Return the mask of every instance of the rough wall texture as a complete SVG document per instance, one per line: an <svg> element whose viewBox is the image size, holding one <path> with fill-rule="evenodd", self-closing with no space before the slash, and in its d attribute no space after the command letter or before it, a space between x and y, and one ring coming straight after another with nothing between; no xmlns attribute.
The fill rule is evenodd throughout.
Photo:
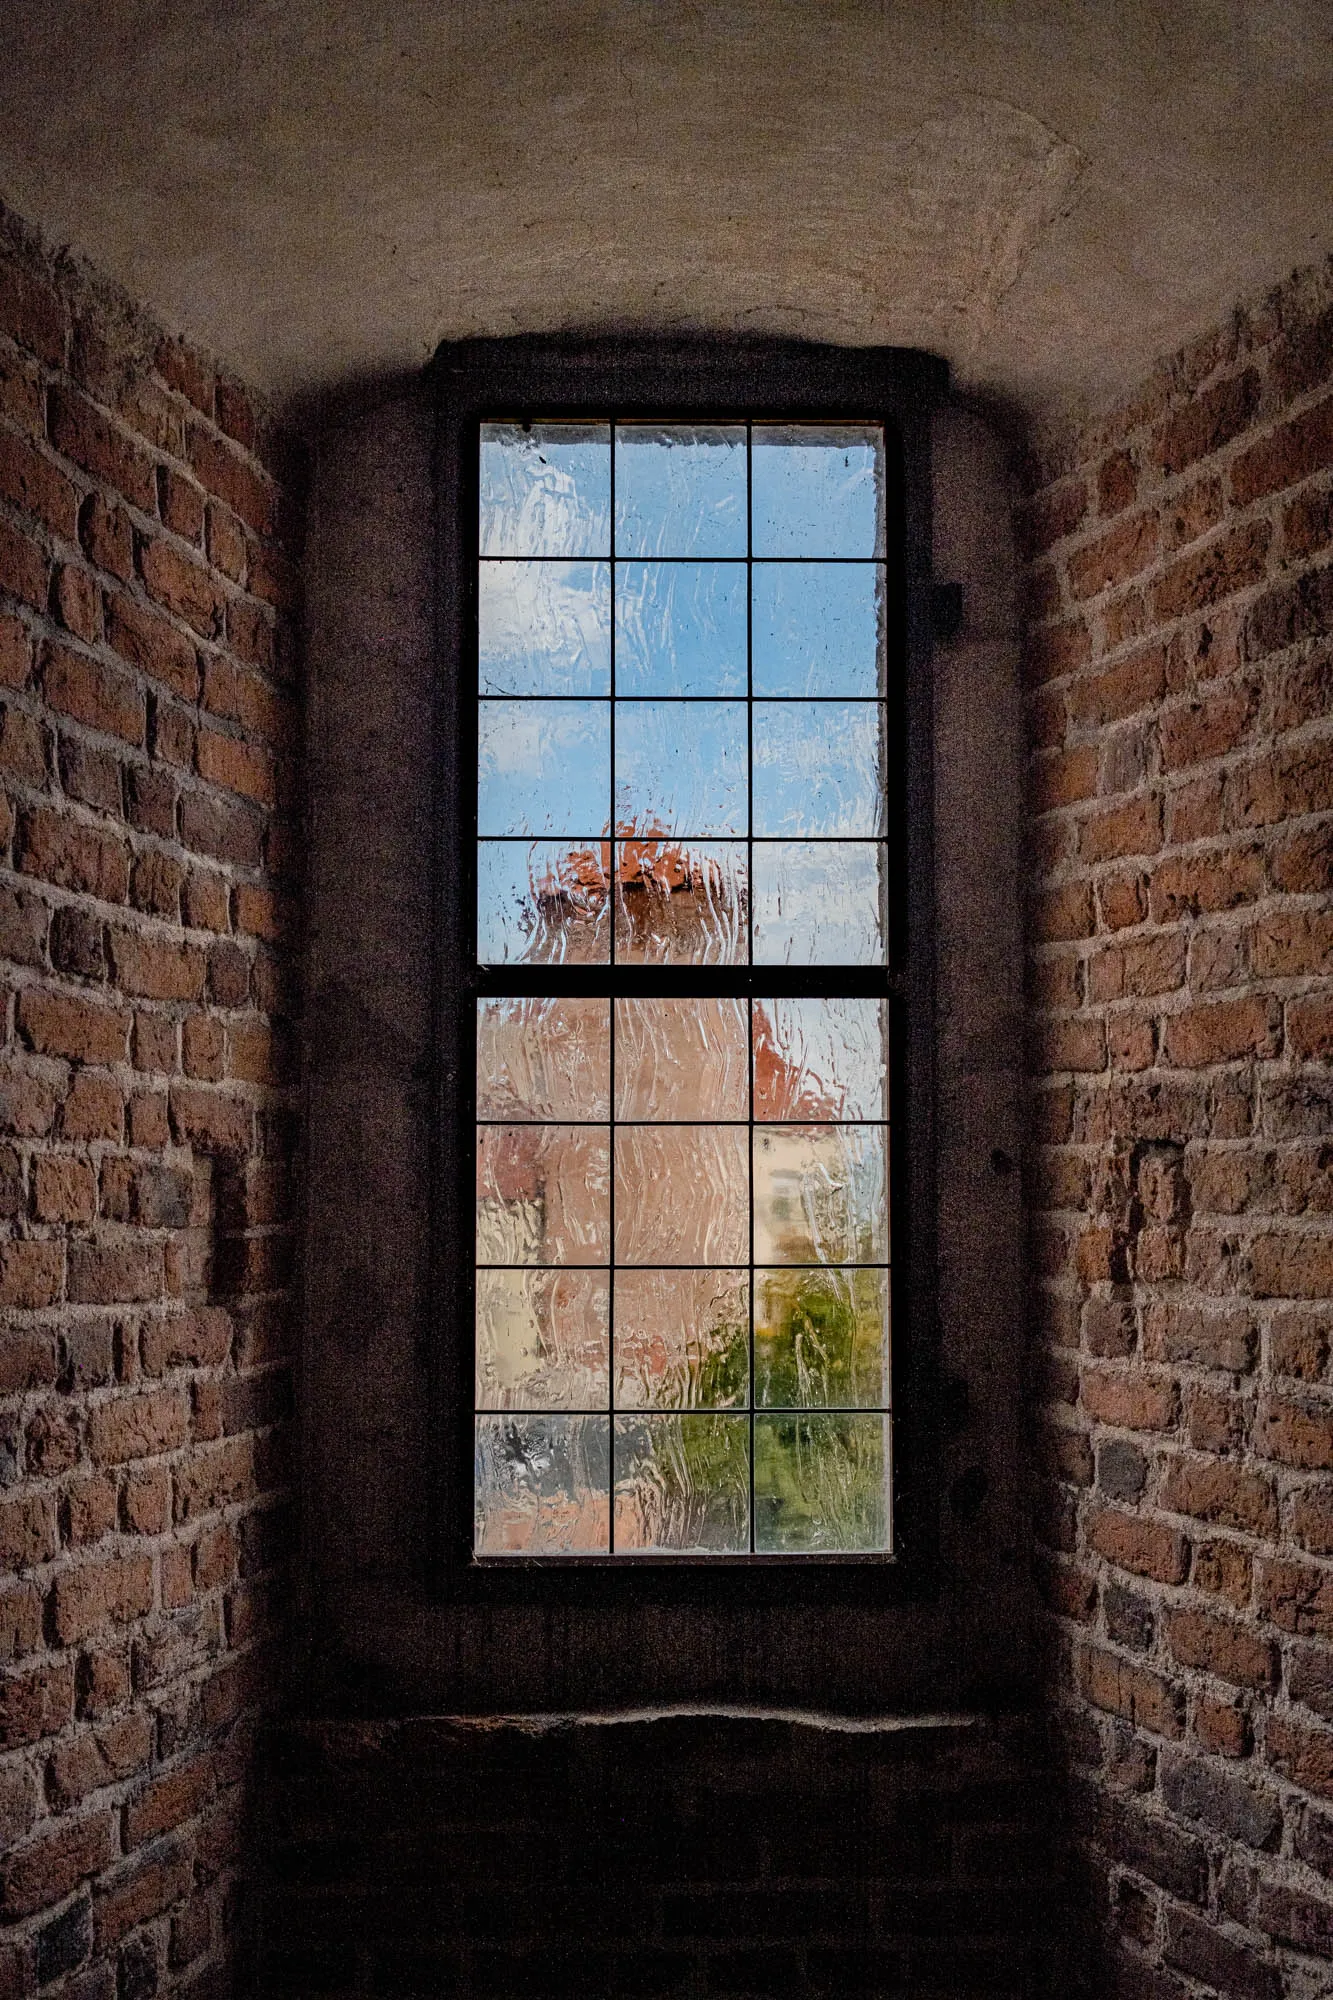
<svg viewBox="0 0 1333 2000"><path fill-rule="evenodd" d="M0 1994L219 1992L238 1924L238 1874L254 1725L272 1699L287 1540L289 1179L293 1140L287 1040L295 1005L289 898L297 857L291 834L295 484L249 396L202 355L161 335L85 270L46 259L13 219L0 217L0 1278Z"/></svg>
<svg viewBox="0 0 1333 2000"><path fill-rule="evenodd" d="M1045 453L1019 518L1029 560L1030 919L1035 1130L1033 1173L1045 1487L1040 1517L1052 1671L1067 1734L1085 1854L1127 1995L1326 1993L1333 1919L1333 1016L1333 271L1308 272L1178 357L1106 423Z"/></svg>

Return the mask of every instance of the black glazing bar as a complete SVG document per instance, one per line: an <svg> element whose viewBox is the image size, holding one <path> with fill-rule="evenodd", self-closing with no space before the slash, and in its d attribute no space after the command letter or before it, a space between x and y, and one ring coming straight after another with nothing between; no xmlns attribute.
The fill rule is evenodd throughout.
<svg viewBox="0 0 1333 2000"><path fill-rule="evenodd" d="M887 1129L891 1121L886 1118L826 1119L822 1118L754 1119L745 1120L717 1118L631 1119L581 1118L573 1116L556 1118L527 1118L515 1115L506 1117L477 1117L477 1125L511 1128L541 1128L612 1129L633 1129L662 1130L682 1127L710 1129L745 1129L771 1132L857 1129L861 1127Z"/></svg>
<svg viewBox="0 0 1333 2000"><path fill-rule="evenodd" d="M609 501L610 516L609 623L610 706L609 725L609 828L615 828L616 738L616 426L610 424ZM614 1455L614 1429L616 1345L614 1283L608 1282L608 1405L612 1416L607 1462L608 1490L608 1548L611 1555L615 1553L614 1501L616 1478ZM609 1256L615 1262L616 1176L614 1134L612 1130L609 1167L608 1220ZM609 1007L608 1061L609 1065L609 1105L613 1121L616 1111L616 1025L614 1002ZM608 950L611 964L615 963L616 902L615 891L617 855L612 846Z"/></svg>
<svg viewBox="0 0 1333 2000"><path fill-rule="evenodd" d="M636 1421L653 1418L666 1422L693 1415L730 1417L739 1422L759 1417L782 1417L861 1416L869 1419L892 1414L890 1405L765 1405L749 1410L724 1405L691 1405L668 1408L649 1406L641 1408L623 1407L615 1413L617 1419L632 1418ZM485 1408L478 1406L477 1416L516 1418L594 1418L611 1422L606 1408L542 1408L523 1406Z"/></svg>
<svg viewBox="0 0 1333 2000"><path fill-rule="evenodd" d="M748 1178L749 1222L749 1351L748 1388L749 1422L748 1427L749 1499L748 1512L750 1553L755 1551L755 1429L754 1416L755 1394L755 1208L753 1159L754 1142L755 1065L754 1000L752 996L749 1003L748 1070L750 1122L750 1172Z"/></svg>
<svg viewBox="0 0 1333 2000"><path fill-rule="evenodd" d="M789 566L886 567L886 559L882 557L797 556L787 555L773 557L751 556L672 556L655 554L626 556L618 559L626 564L635 563L706 567L715 565L738 567L743 565L768 568ZM591 566L607 562L605 556L552 556L497 555L479 559L486 564L523 564L546 563L568 566L575 564Z"/></svg>
<svg viewBox="0 0 1333 2000"><path fill-rule="evenodd" d="M746 960L753 964L754 900L753 838L754 834L754 728L753 724L754 686L753 641L753 485L752 424L747 420L745 429L746 507L746 678L747 700L747 847ZM750 1444L751 1503L753 1496L753 1434ZM753 1508L751 1504L751 1545L753 1548ZM753 1243L753 1214L751 1214L751 1239Z"/></svg>
<svg viewBox="0 0 1333 2000"><path fill-rule="evenodd" d="M674 1271L710 1272L744 1270L746 1266L711 1263L682 1263L659 1262L648 1264L571 1263L556 1265L477 1262L476 1269L536 1272L591 1271L639 1272ZM765 1271L821 1271L834 1273L858 1270L890 1270L890 1261L862 1262L849 1258L833 1263L785 1263L778 1261L762 1262L750 1268Z"/></svg>
<svg viewBox="0 0 1333 2000"><path fill-rule="evenodd" d="M722 705L741 706L747 698L741 694L620 694L616 698L620 703L646 705ZM757 705L788 705L809 706L833 703L840 706L883 705L883 696L858 694L834 695L770 695L761 692L753 698ZM571 704L608 703L610 696L594 693L571 695L516 692L496 689L483 689L480 698L488 702L507 701L526 704Z"/></svg>
<svg viewBox="0 0 1333 2000"><path fill-rule="evenodd" d="M884 838L873 834L841 836L795 835L783 836L759 836L750 841L740 832L707 833L674 833L616 837L616 845L672 846L691 842L695 845L774 847L847 845L886 846ZM480 837L479 846L495 844L596 845L610 841L612 836L604 832L598 834L580 833L528 833L485 835Z"/></svg>

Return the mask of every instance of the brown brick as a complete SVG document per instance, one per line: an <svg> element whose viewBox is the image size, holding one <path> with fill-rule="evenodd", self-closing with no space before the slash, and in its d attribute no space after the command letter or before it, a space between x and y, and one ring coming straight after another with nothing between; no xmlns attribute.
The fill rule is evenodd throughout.
<svg viewBox="0 0 1333 2000"><path fill-rule="evenodd" d="M142 578L150 597L209 639L221 637L224 621L224 603L221 593L206 570L184 556L167 541L158 539L145 542L140 551L139 565Z"/></svg>
<svg viewBox="0 0 1333 2000"><path fill-rule="evenodd" d="M1076 681L1069 695L1070 713L1076 722L1101 726L1136 714L1160 700L1165 684L1165 649L1155 644L1096 675L1083 677Z"/></svg>
<svg viewBox="0 0 1333 2000"><path fill-rule="evenodd" d="M1292 1530L1295 1541L1312 1553L1323 1556L1333 1556L1333 1488L1325 1485L1300 1488L1294 1495L1292 1505Z"/></svg>
<svg viewBox="0 0 1333 2000"><path fill-rule="evenodd" d="M1166 1635L1172 1655L1181 1665L1196 1668L1244 1688L1269 1688L1277 1685L1278 1665L1276 1650L1271 1642L1255 1634L1248 1626L1199 1609L1169 1609L1166 1614Z"/></svg>
<svg viewBox="0 0 1333 2000"><path fill-rule="evenodd" d="M1189 1007L1165 1019L1163 1045L1167 1060L1179 1067L1195 1067L1229 1061L1246 1056L1271 1056L1279 1051L1281 1035L1281 1010L1278 1002L1256 994Z"/></svg>
<svg viewBox="0 0 1333 2000"><path fill-rule="evenodd" d="M247 571L247 544L244 529L228 509L215 503L210 503L207 510L207 546L209 561L233 582L244 583Z"/></svg>
<svg viewBox="0 0 1333 2000"><path fill-rule="evenodd" d="M1250 1258L1253 1290L1258 1297L1333 1299L1333 1241L1326 1235L1303 1235L1274 1232L1257 1237L1251 1246Z"/></svg>
<svg viewBox="0 0 1333 2000"><path fill-rule="evenodd" d="M83 501L79 517L79 539L86 555L95 566L128 582L134 574L133 555L133 528L125 509L99 493L92 493Z"/></svg>
<svg viewBox="0 0 1333 2000"><path fill-rule="evenodd" d="M9 1571L19 1570L49 1561L55 1555L58 1545L58 1531L53 1499L47 1494L21 1494L11 1499L0 1501L0 1566Z"/></svg>
<svg viewBox="0 0 1333 2000"><path fill-rule="evenodd" d="M1236 528L1196 552L1185 557L1168 569L1152 589L1153 616L1163 621L1206 608L1260 581L1265 574L1271 527L1266 521L1255 521Z"/></svg>
<svg viewBox="0 0 1333 2000"><path fill-rule="evenodd" d="M1040 627L1025 634L1023 649L1023 669L1026 682L1035 686L1069 675L1087 665L1092 655L1091 635L1085 619L1077 618L1057 625Z"/></svg>
<svg viewBox="0 0 1333 2000"><path fill-rule="evenodd" d="M1282 520L1283 554L1289 563L1296 563L1327 548L1333 541L1333 488L1313 487L1302 491L1284 511Z"/></svg>
<svg viewBox="0 0 1333 2000"><path fill-rule="evenodd" d="M132 1240L100 1246L76 1241L69 1246L68 1294L72 1302L88 1304L115 1304L144 1302L160 1297L162 1289L162 1255L160 1243Z"/></svg>
<svg viewBox="0 0 1333 2000"><path fill-rule="evenodd" d="M59 1302L64 1280L64 1246L61 1242L12 1239L0 1243L0 1308L35 1309Z"/></svg>
<svg viewBox="0 0 1333 2000"><path fill-rule="evenodd" d="M180 826L182 842L194 851L220 861L244 867L258 867L262 859L261 821L252 809L239 802L208 797L201 792L186 792L180 800Z"/></svg>
<svg viewBox="0 0 1333 2000"><path fill-rule="evenodd" d="M136 1147L157 1149L166 1145L170 1138L166 1095L144 1090L135 1094L130 1103L130 1143Z"/></svg>
<svg viewBox="0 0 1333 2000"><path fill-rule="evenodd" d="M0 497L67 540L74 540L79 498L76 487L42 450L28 440L9 430L0 430Z"/></svg>
<svg viewBox="0 0 1333 2000"><path fill-rule="evenodd" d="M261 805L272 806L277 802L272 760L264 750L239 738L231 737L206 728L200 728L197 740L197 768L202 778L253 800Z"/></svg>
<svg viewBox="0 0 1333 2000"><path fill-rule="evenodd" d="M126 1779L146 1767L151 1757L153 1731L149 1715L135 1712L83 1730L61 1744L53 1754L48 1767L48 1787L56 1804L64 1809L82 1802L89 1794Z"/></svg>
<svg viewBox="0 0 1333 2000"><path fill-rule="evenodd" d="M122 816L124 767L120 761L119 746L96 746L62 731L58 745L58 755L61 780L68 797L88 805L95 811L118 818Z"/></svg>
<svg viewBox="0 0 1333 2000"><path fill-rule="evenodd" d="M167 1841L158 1849L143 1854L139 1860L99 1884L94 1909L95 1934L98 1951L111 1951L128 1932L162 1914L190 1893L193 1869L189 1846Z"/></svg>
<svg viewBox="0 0 1333 2000"><path fill-rule="evenodd" d="M1155 1431L1173 1428L1177 1420L1177 1393L1174 1381L1115 1370L1085 1369L1081 1378L1081 1401L1086 1414L1096 1421L1120 1428Z"/></svg>
<svg viewBox="0 0 1333 2000"><path fill-rule="evenodd" d="M186 876L183 899L184 921L191 928L225 932L229 923L229 896L226 878L209 870L191 869Z"/></svg>
<svg viewBox="0 0 1333 2000"><path fill-rule="evenodd" d="M26 685L32 664L32 641L27 627L17 618L5 613L0 613L0 685L18 690Z"/></svg>
<svg viewBox="0 0 1333 2000"><path fill-rule="evenodd" d="M92 1561L59 1573L52 1591L52 1622L61 1644L77 1644L107 1623L125 1623L144 1615L153 1607L152 1560L146 1555Z"/></svg>
<svg viewBox="0 0 1333 2000"><path fill-rule="evenodd" d="M1333 1639L1333 1572L1304 1563L1272 1559L1261 1562L1259 1576L1259 1600L1262 1613L1283 1630L1328 1641Z"/></svg>
<svg viewBox="0 0 1333 2000"><path fill-rule="evenodd" d="M213 367L209 359L180 339L163 339L156 351L155 364L159 373L168 386L187 398L196 408L206 415L212 415L214 387Z"/></svg>
<svg viewBox="0 0 1333 2000"><path fill-rule="evenodd" d="M1333 463L1333 396L1293 417L1243 452L1231 467L1230 489L1233 503L1242 507L1301 480Z"/></svg>
<svg viewBox="0 0 1333 2000"><path fill-rule="evenodd" d="M74 1662L68 1658L57 1658L28 1669L0 1676L0 1749L16 1748L59 1733L68 1723L72 1715L74 1702Z"/></svg>
<svg viewBox="0 0 1333 2000"><path fill-rule="evenodd" d="M92 1166L85 1160L69 1155L56 1154L37 1157L33 1163L33 1212L37 1219L49 1222L81 1223L91 1221L96 1211L96 1181Z"/></svg>
<svg viewBox="0 0 1333 2000"><path fill-rule="evenodd" d="M227 640L231 649L240 660L266 674L272 674L277 668L274 625L268 610L251 599L236 597L228 601L226 622Z"/></svg>
<svg viewBox="0 0 1333 2000"><path fill-rule="evenodd" d="M117 982L127 994L162 1001L197 1000L203 993L207 960L199 948L184 942L169 941L126 930L113 930L110 935L111 956Z"/></svg>
<svg viewBox="0 0 1333 2000"><path fill-rule="evenodd" d="M225 1061L225 1038L221 1022L211 1015L193 1015L182 1024L182 1062L186 1075L197 1081L220 1081L224 1073Z"/></svg>
<svg viewBox="0 0 1333 2000"><path fill-rule="evenodd" d="M100 592L90 572L78 564L62 564L56 571L53 586L53 608L61 623L77 637L94 645L101 637L102 609Z"/></svg>
<svg viewBox="0 0 1333 2000"><path fill-rule="evenodd" d="M1079 856L1084 863L1093 864L1132 855L1155 853L1161 846L1161 799L1153 794L1147 794L1108 810L1091 814L1079 824Z"/></svg>
<svg viewBox="0 0 1333 2000"><path fill-rule="evenodd" d="M57 384L51 389L48 405L48 421L52 442L63 455L137 507L150 514L156 511L156 484L153 458L138 441L126 434L79 392Z"/></svg>
<svg viewBox="0 0 1333 2000"><path fill-rule="evenodd" d="M20 1920L61 1901L86 1877L96 1875L109 1862L113 1849L113 1819L107 1812L75 1820L64 1820L55 1831L10 1853L0 1872L0 1911L11 1920Z"/></svg>
<svg viewBox="0 0 1333 2000"><path fill-rule="evenodd" d="M207 1451L199 1450L175 1467L176 1517L178 1522L193 1520L254 1496L258 1489L255 1472L253 1439L243 1436Z"/></svg>
<svg viewBox="0 0 1333 2000"><path fill-rule="evenodd" d="M232 1326L227 1314L219 1308L205 1308L193 1312L152 1319L146 1322L140 1336L142 1364L146 1374L157 1375L178 1367L217 1366L225 1362L231 1350Z"/></svg>
<svg viewBox="0 0 1333 2000"><path fill-rule="evenodd" d="M1256 712L1255 690L1245 686L1167 709L1159 718L1159 735L1164 769L1174 771L1220 756L1239 748L1249 734Z"/></svg>
<svg viewBox="0 0 1333 2000"><path fill-rule="evenodd" d="M176 1450L187 1441L189 1433L188 1409L182 1395L172 1389L118 1397L94 1407L88 1418L88 1449L96 1464L115 1465Z"/></svg>
<svg viewBox="0 0 1333 2000"><path fill-rule="evenodd" d="M1221 1597L1238 1609L1248 1610L1253 1593L1253 1564L1249 1553L1236 1543L1219 1538L1201 1543L1197 1549L1192 1581L1197 1589L1213 1596Z"/></svg>
<svg viewBox="0 0 1333 2000"><path fill-rule="evenodd" d="M1172 478L1201 459L1212 454L1241 433L1258 409L1261 386L1257 372L1251 367L1193 398L1161 427L1156 442L1156 460L1162 472Z"/></svg>
<svg viewBox="0 0 1333 2000"><path fill-rule="evenodd" d="M138 748L146 742L145 697L135 681L120 669L49 642L41 648L40 670L44 694L53 707L94 729L111 734Z"/></svg>
<svg viewBox="0 0 1333 2000"><path fill-rule="evenodd" d="M233 918L235 929L245 936L256 937L268 942L275 942L283 937L285 928L290 920L290 912L282 899L269 888L261 884L237 883L233 896Z"/></svg>
<svg viewBox="0 0 1333 2000"><path fill-rule="evenodd" d="M1255 924L1251 938L1252 965L1255 976L1261 978L1295 978L1333 973L1333 910L1280 910L1264 916Z"/></svg>
<svg viewBox="0 0 1333 2000"><path fill-rule="evenodd" d="M190 462L196 475L211 496L221 500L257 535L266 536L272 528L274 512L272 490L267 478L251 466L240 453L201 424L192 424L189 431L188 448Z"/></svg>
<svg viewBox="0 0 1333 2000"><path fill-rule="evenodd" d="M21 994L18 1012L19 1027L30 1046L37 1052L98 1065L110 1065L126 1059L130 1019L127 1009L103 1006L81 998L30 987Z"/></svg>
<svg viewBox="0 0 1333 2000"><path fill-rule="evenodd" d="M1295 1783L1322 1797L1333 1797L1333 1732L1305 1727L1277 1713L1270 1713L1266 1722L1264 1747L1267 1761Z"/></svg>
<svg viewBox="0 0 1333 2000"><path fill-rule="evenodd" d="M1096 596L1104 589L1126 583L1150 566L1156 557L1158 548L1158 523L1155 513L1146 512L1136 517L1120 522L1109 532L1068 557L1067 569L1072 595L1077 602Z"/></svg>
<svg viewBox="0 0 1333 2000"><path fill-rule="evenodd" d="M1321 637L1333 628L1333 567L1307 571L1293 579L1274 584L1248 608L1242 642L1245 659L1255 662L1307 639Z"/></svg>
<svg viewBox="0 0 1333 2000"><path fill-rule="evenodd" d="M1078 1682L1085 1697L1096 1707L1121 1717L1132 1725L1169 1738L1178 1738L1184 1731L1184 1703L1180 1692L1158 1675L1099 1648L1086 1645L1078 1654Z"/></svg>
<svg viewBox="0 0 1333 2000"><path fill-rule="evenodd" d="M252 455L256 448L258 426L254 408L248 393L242 385L236 382L219 379L216 384L215 403L215 417L219 428Z"/></svg>
<svg viewBox="0 0 1333 2000"><path fill-rule="evenodd" d="M41 898L0 883L0 957L14 963L41 967L46 955L47 929L51 911Z"/></svg>
<svg viewBox="0 0 1333 2000"><path fill-rule="evenodd" d="M1190 1515L1198 1519L1235 1528L1257 1536L1272 1536L1277 1530L1277 1502L1272 1482L1268 1478L1210 1458L1192 1459L1179 1458L1169 1464L1159 1503L1167 1511Z"/></svg>
<svg viewBox="0 0 1333 2000"><path fill-rule="evenodd" d="M204 519L204 495L197 485L170 467L160 466L157 474L158 496L158 511L163 522L173 533L197 546L202 542Z"/></svg>
<svg viewBox="0 0 1333 2000"><path fill-rule="evenodd" d="M123 1524L126 1532L154 1536L164 1534L171 1525L171 1496L170 1477L166 1467L136 1467L126 1475L123 1494Z"/></svg>
<svg viewBox="0 0 1333 2000"><path fill-rule="evenodd" d="M126 593L119 593L108 600L108 638L115 650L133 666L163 683L184 700L192 703L198 698L199 670L195 646L167 621Z"/></svg>
<svg viewBox="0 0 1333 2000"><path fill-rule="evenodd" d="M161 1834L170 1832L197 1815L214 1795L215 1785L212 1761L206 1754L159 1777L127 1806L125 1816L125 1845L128 1852Z"/></svg>
<svg viewBox="0 0 1333 2000"><path fill-rule="evenodd" d="M1088 1518L1087 1535L1090 1546L1119 1567L1164 1583L1182 1583L1189 1571L1189 1545L1184 1536L1160 1523L1110 1509L1101 1509Z"/></svg>
<svg viewBox="0 0 1333 2000"><path fill-rule="evenodd" d="M33 790L45 789L48 782L47 734L38 720L18 707L0 707L0 771L12 780Z"/></svg>
<svg viewBox="0 0 1333 2000"><path fill-rule="evenodd" d="M66 356L67 315L59 292L44 273L27 269L15 258L0 254L0 322L17 345L54 367L63 367Z"/></svg>

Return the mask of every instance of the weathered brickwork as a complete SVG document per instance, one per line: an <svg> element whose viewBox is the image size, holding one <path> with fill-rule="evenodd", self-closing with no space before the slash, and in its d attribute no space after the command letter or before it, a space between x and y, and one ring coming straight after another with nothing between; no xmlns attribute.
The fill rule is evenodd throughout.
<svg viewBox="0 0 1333 2000"><path fill-rule="evenodd" d="M0 1996L60 1991L88 2000L224 1991L236 1935L252 1741L276 1685L289 1527L291 1043L294 1016L295 570L300 485L263 412L205 356L161 333L87 270L45 256L14 219L0 214L0 1415Z"/></svg>
<svg viewBox="0 0 1333 2000"><path fill-rule="evenodd" d="M1333 1953L1333 654L1333 267L1306 273L1177 357L1111 418L1036 455L1019 523L1028 565L1029 830L1033 1262L1037 1297L1039 1516L1051 1667L1073 1769L1076 1817L1124 1994L1272 1996L1323 1991Z"/></svg>

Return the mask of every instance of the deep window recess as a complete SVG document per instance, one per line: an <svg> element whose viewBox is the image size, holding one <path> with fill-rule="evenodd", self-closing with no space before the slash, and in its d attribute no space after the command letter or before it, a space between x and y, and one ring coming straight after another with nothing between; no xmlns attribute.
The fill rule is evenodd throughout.
<svg viewBox="0 0 1333 2000"><path fill-rule="evenodd" d="M446 1152L471 1125L470 1562L475 1567L884 1562L901 1552L904 1426L928 1320L929 972L928 710L914 681L927 665L917 609L921 426L904 420L903 380L918 357L881 357L877 396L838 381L829 350L768 350L769 369L740 367L726 400L697 379L685 405L667 378L654 398L651 349L627 383L612 364L579 395L488 383L484 352L443 349L442 497L455 499L464 533L446 571L446 630L460 678L454 810L444 812L446 1012L461 1059L443 1137ZM819 382L813 408L790 364L799 356Z"/></svg>

